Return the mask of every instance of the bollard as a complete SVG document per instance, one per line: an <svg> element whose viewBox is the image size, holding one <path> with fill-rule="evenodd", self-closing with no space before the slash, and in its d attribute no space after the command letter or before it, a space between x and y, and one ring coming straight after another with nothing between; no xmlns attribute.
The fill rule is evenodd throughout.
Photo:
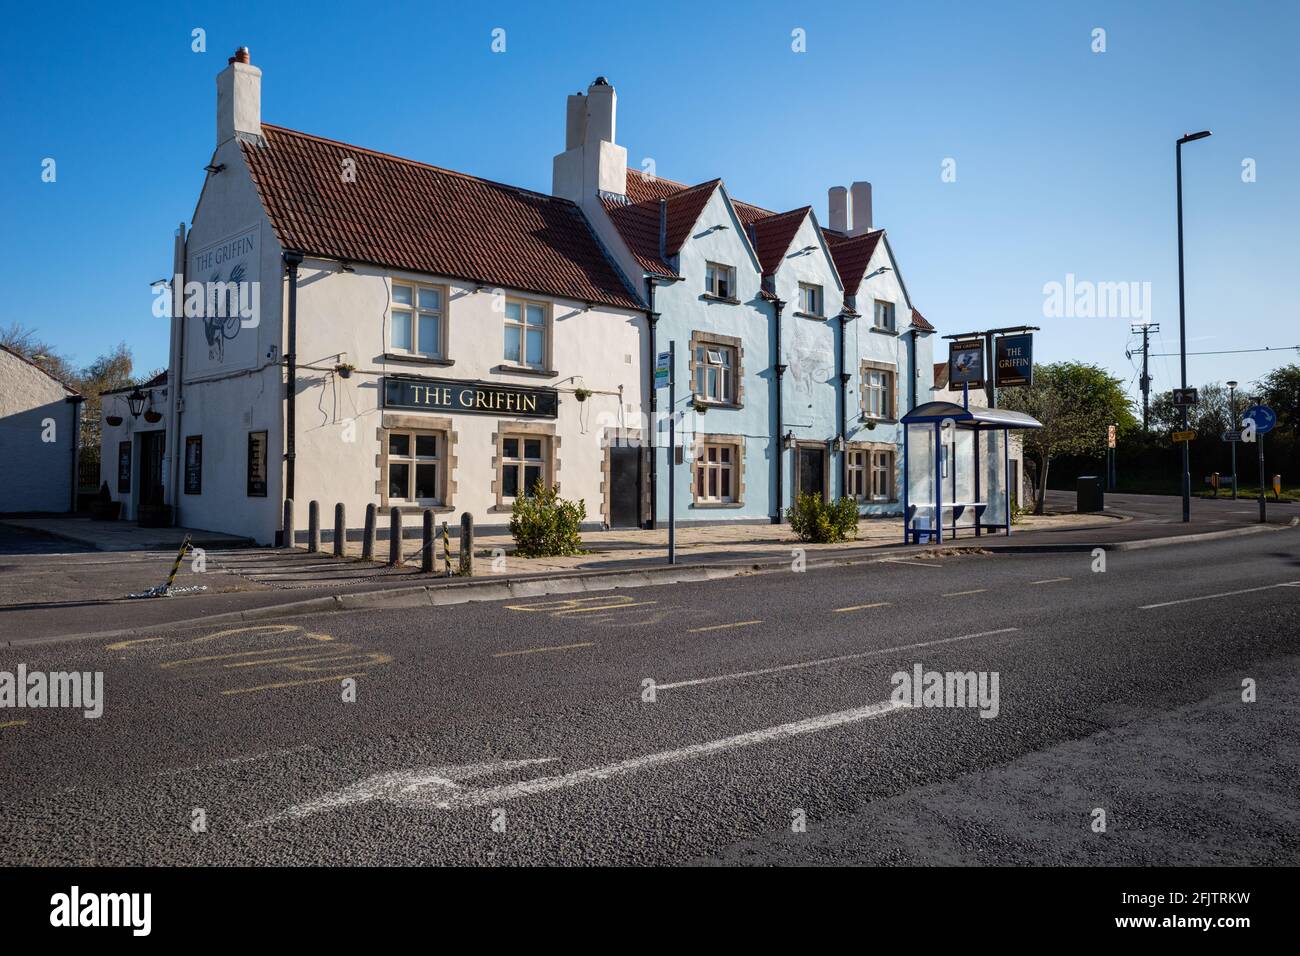
<svg viewBox="0 0 1300 956"><path fill-rule="evenodd" d="M432 573L434 566L434 514L432 509L425 509L423 513L423 527L421 557L421 570L425 573Z"/></svg>
<svg viewBox="0 0 1300 956"><path fill-rule="evenodd" d="M345 505L340 501L335 507L334 530L333 553L335 557L343 557L345 553L346 541L346 524Z"/></svg>
<svg viewBox="0 0 1300 956"><path fill-rule="evenodd" d="M452 576L449 532L447 522L443 520L442 525L442 535L444 566L444 576Z"/></svg>
<svg viewBox="0 0 1300 956"><path fill-rule="evenodd" d="M365 516L362 551L362 560L373 561L374 557L376 534L376 506L372 503L367 505Z"/></svg>
<svg viewBox="0 0 1300 956"><path fill-rule="evenodd" d="M320 549L321 534L320 529L319 502L312 499L309 503L309 520L307 549L309 553L318 553Z"/></svg>
<svg viewBox="0 0 1300 956"><path fill-rule="evenodd" d="M286 498L284 502L283 519L282 546L286 548L293 548L295 535L294 530L294 506L292 498Z"/></svg>
<svg viewBox="0 0 1300 956"><path fill-rule="evenodd" d="M390 510L389 555L388 565L393 566L398 566L402 564L402 520L400 508L393 506Z"/></svg>
<svg viewBox="0 0 1300 956"><path fill-rule="evenodd" d="M461 518L461 525L459 547L459 574L470 577L473 573L473 555L474 531L472 514L468 512L463 512Z"/></svg>

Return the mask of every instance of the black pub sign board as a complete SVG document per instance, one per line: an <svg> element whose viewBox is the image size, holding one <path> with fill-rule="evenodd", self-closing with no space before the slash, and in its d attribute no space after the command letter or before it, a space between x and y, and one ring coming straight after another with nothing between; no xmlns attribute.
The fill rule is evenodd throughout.
<svg viewBox="0 0 1300 956"><path fill-rule="evenodd" d="M496 383L418 378L384 377L384 408L513 416L528 418L556 418L558 413L558 392L553 389L521 387Z"/></svg>

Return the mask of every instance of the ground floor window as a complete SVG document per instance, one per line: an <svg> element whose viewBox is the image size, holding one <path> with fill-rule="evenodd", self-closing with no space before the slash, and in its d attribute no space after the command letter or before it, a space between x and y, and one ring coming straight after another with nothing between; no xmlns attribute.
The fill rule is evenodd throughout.
<svg viewBox="0 0 1300 956"><path fill-rule="evenodd" d="M848 496L861 500L867 496L869 466L868 462L869 452L860 450L851 450L847 452Z"/></svg>
<svg viewBox="0 0 1300 956"><path fill-rule="evenodd" d="M739 449L736 445L708 443L698 447L695 462L694 498L697 502L716 503L732 503L737 500L736 463L739 456Z"/></svg>
<svg viewBox="0 0 1300 956"><path fill-rule="evenodd" d="M894 451L886 449L851 448L846 452L847 494L860 501L893 501Z"/></svg>
<svg viewBox="0 0 1300 956"><path fill-rule="evenodd" d="M550 484L546 466L547 438L542 436L508 435L502 438L501 466L502 498L511 498L535 495L537 483Z"/></svg>
<svg viewBox="0 0 1300 956"><path fill-rule="evenodd" d="M893 495L894 451L870 451L871 479L870 491L872 501L891 500Z"/></svg>
<svg viewBox="0 0 1300 956"><path fill-rule="evenodd" d="M440 504L442 500L442 479L444 435L436 432L406 431L388 431L388 500L425 504Z"/></svg>

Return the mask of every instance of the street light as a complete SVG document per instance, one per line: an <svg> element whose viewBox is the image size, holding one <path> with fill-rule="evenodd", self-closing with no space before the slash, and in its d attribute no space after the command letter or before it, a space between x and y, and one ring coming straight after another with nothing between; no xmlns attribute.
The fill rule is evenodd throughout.
<svg viewBox="0 0 1300 956"><path fill-rule="evenodd" d="M1231 380L1226 383L1230 389L1230 419L1229 424L1230 430L1238 430L1240 423L1237 419L1235 400L1235 388L1239 382ZM1232 475L1233 485L1232 494L1233 500L1237 500L1237 486L1236 441L1231 441L1232 467Z"/></svg>
<svg viewBox="0 0 1300 956"><path fill-rule="evenodd" d="M1209 137L1212 131L1206 130L1185 135L1176 141L1177 231L1178 249L1179 325L1181 385L1184 391L1187 387L1186 343L1185 328L1183 225L1182 202L1182 173L1181 148L1186 143ZM1190 467L1189 442L1182 441L1182 522L1190 522ZM1186 431L1188 427L1188 410L1184 403L1181 414L1182 431Z"/></svg>

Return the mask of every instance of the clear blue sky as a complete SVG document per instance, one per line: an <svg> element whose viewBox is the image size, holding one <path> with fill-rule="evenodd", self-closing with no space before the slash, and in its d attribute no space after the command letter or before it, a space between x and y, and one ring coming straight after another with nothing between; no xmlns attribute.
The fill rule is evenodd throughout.
<svg viewBox="0 0 1300 956"><path fill-rule="evenodd" d="M82 364L125 339L142 369L166 363L166 331L151 315L149 282L169 272L172 230L193 211L214 139L214 77L237 45L248 45L263 72L263 120L548 192L552 155L563 148L565 96L605 74L619 91L618 135L634 166L653 156L661 176L691 182L722 176L734 197L779 210L811 203L825 223L826 187L866 178L874 183L876 223L887 228L915 303L944 333L1018 324L1041 325L1036 358L1095 361L1131 382L1129 320L1043 317L1043 283L1066 280L1151 282L1153 319L1163 326L1152 352L1177 350L1173 141L1182 133L1210 127L1214 137L1185 147L1188 342L1193 351L1299 344L1300 86L1296 52L1300 10L1297 2L1095 2L593 3L228 3L11 6L0 81L6 120L0 147L0 248L7 274L0 323L27 324ZM1191 380L1251 379L1298 356L1291 352L1191 358ZM1156 389L1175 385L1177 359L1156 358ZM43 158L57 159L57 183L41 183ZM491 30L506 29L506 53L491 53ZM207 31L207 53L190 51L195 26ZM941 163L956 159L957 182L941 182ZM795 28L806 30L807 53L790 51ZM1257 162L1257 182L1242 183L1241 162ZM1096 26L1106 30L1106 53L1091 52Z"/></svg>

